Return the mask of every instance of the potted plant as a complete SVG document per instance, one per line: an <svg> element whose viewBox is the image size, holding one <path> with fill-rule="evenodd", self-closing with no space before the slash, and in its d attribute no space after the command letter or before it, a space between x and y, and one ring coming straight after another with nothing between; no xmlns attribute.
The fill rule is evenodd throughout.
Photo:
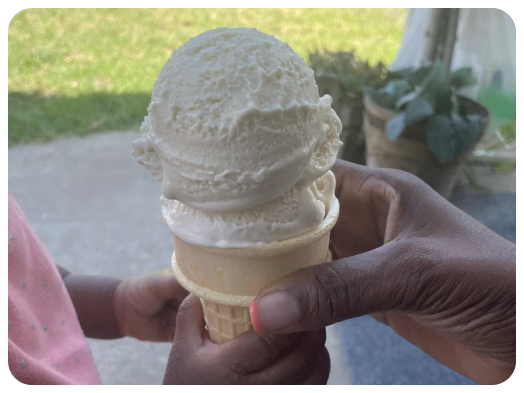
<svg viewBox="0 0 524 393"><path fill-rule="evenodd" d="M341 120L343 128L341 138L344 143L339 156L349 161L365 164L365 142L362 130L363 96L363 88L369 88L378 89L385 85L389 74L384 64L380 63L372 67L367 62L357 61L353 53L341 51L337 52L324 51L320 52L316 51L310 55L309 60L310 66L314 71L320 95L329 94L333 99L333 108Z"/></svg>
<svg viewBox="0 0 524 393"><path fill-rule="evenodd" d="M444 197L449 197L462 167L467 157L481 137L489 121L489 114L486 108L475 102L459 95L458 91L462 88L477 83L470 68L463 68L449 74L443 63L439 60L415 69L407 69L396 71L386 85L380 89L367 89L364 101L365 112L364 127L367 149L366 157L368 166L400 169L415 174L431 186Z"/></svg>

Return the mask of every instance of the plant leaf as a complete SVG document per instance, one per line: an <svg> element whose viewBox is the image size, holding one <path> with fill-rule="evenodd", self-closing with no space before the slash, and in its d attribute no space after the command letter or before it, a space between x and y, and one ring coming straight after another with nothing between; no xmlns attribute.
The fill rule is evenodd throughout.
<svg viewBox="0 0 524 393"><path fill-rule="evenodd" d="M441 115L437 115L429 118L427 125L427 139L428 147L432 153L441 164L446 164L454 160L460 152L460 150L455 137L450 118L447 116Z"/></svg>
<svg viewBox="0 0 524 393"><path fill-rule="evenodd" d="M455 90L459 90L462 88L473 85L477 83L477 79L474 77L472 67L466 67L457 70L452 73L450 79L450 84L451 88Z"/></svg>
<svg viewBox="0 0 524 393"><path fill-rule="evenodd" d="M413 86L420 85L428 76L431 73L434 66L434 63L426 63L417 69L412 71L412 73L406 77L409 83L413 85Z"/></svg>
<svg viewBox="0 0 524 393"><path fill-rule="evenodd" d="M405 113L399 113L386 123L385 130L387 138L391 141L395 141L402 133L405 127Z"/></svg>
<svg viewBox="0 0 524 393"><path fill-rule="evenodd" d="M451 97L451 111L457 113L459 112L460 103L459 102L458 97L456 94L452 94Z"/></svg>
<svg viewBox="0 0 524 393"><path fill-rule="evenodd" d="M443 86L446 81L447 71L443 63L439 59L430 65L430 69L423 81L421 81L420 85L422 91L429 90L431 91L439 86Z"/></svg>
<svg viewBox="0 0 524 393"><path fill-rule="evenodd" d="M396 70L392 72L394 77L397 77L406 80L408 80L409 76L413 73L413 69L412 67L408 67L398 70Z"/></svg>
<svg viewBox="0 0 524 393"><path fill-rule="evenodd" d="M477 114L472 114L465 118L457 114L452 114L452 124L454 131L457 135L460 147L460 153L464 152L470 149L477 143L480 136L480 118Z"/></svg>
<svg viewBox="0 0 524 393"><path fill-rule="evenodd" d="M365 92L373 102L380 106L391 110L395 110L395 99L390 95L386 93L379 91L375 91L370 89L366 89Z"/></svg>
<svg viewBox="0 0 524 393"><path fill-rule="evenodd" d="M404 80L408 82L412 87L414 87L421 84L422 82L428 75L430 73L434 63L427 63L418 68L413 68L413 67L397 70L393 72L393 75L399 77Z"/></svg>
<svg viewBox="0 0 524 393"><path fill-rule="evenodd" d="M434 109L435 113L449 116L452 111L453 107L453 96L451 90L444 84L438 84L426 89L421 95L431 104Z"/></svg>
<svg viewBox="0 0 524 393"><path fill-rule="evenodd" d="M413 91L404 95L397 100L395 104L395 108L396 110L400 110L405 104L415 99L419 96L419 92Z"/></svg>
<svg viewBox="0 0 524 393"><path fill-rule="evenodd" d="M469 114L466 116L466 120L470 123L477 123L479 126L481 121L480 115L479 115L475 113L471 113L473 114Z"/></svg>
<svg viewBox="0 0 524 393"><path fill-rule="evenodd" d="M450 115L452 108L452 92L447 83L446 82L446 70L442 62L438 61L433 64L430 73L420 86L420 95L427 100L433 108L435 114Z"/></svg>
<svg viewBox="0 0 524 393"><path fill-rule="evenodd" d="M389 94L393 97L395 102L402 96L408 92L411 88L409 84L405 81L400 79L395 79L388 82L381 90L381 92Z"/></svg>
<svg viewBox="0 0 524 393"><path fill-rule="evenodd" d="M418 97L413 100L407 103L405 110L405 117L404 121L406 125L411 125L419 122L425 119L434 114L434 111L430 104L422 97Z"/></svg>
<svg viewBox="0 0 524 393"><path fill-rule="evenodd" d="M463 67L452 72L451 74L451 78L457 78L462 79L460 78L465 78L473 76L473 69L470 67Z"/></svg>
<svg viewBox="0 0 524 393"><path fill-rule="evenodd" d="M466 116L466 117L464 122L467 128L467 129L463 137L463 151L468 150L476 144L480 138L482 129L482 124L480 116L477 114L470 114Z"/></svg>

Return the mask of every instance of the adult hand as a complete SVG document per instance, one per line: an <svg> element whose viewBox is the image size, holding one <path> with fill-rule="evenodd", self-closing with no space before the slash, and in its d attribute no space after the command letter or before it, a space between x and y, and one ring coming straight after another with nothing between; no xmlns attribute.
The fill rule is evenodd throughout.
<svg viewBox="0 0 524 393"><path fill-rule="evenodd" d="M369 313L435 359L462 374L480 383L493 384L505 381L514 371L516 354L516 249L514 244L503 239L452 205L417 178L402 171L373 169L338 161L333 170L337 179L336 193L340 203L340 217L331 234L331 246L335 261L300 271L263 292L251 306L253 324L259 332L279 333L305 331Z"/></svg>
<svg viewBox="0 0 524 393"><path fill-rule="evenodd" d="M167 269L143 276L123 281L116 288L113 299L114 312L121 335L129 336L146 341L161 341L172 342L175 333L178 308L188 293L176 280L171 270Z"/></svg>
<svg viewBox="0 0 524 393"><path fill-rule="evenodd" d="M195 296L190 295L183 303L178 312L176 335L169 358L163 384L325 384L328 378L330 368L329 355L325 347L325 329L285 335L259 335L253 331L249 331L230 341L220 345L211 341L206 330L201 303Z"/></svg>

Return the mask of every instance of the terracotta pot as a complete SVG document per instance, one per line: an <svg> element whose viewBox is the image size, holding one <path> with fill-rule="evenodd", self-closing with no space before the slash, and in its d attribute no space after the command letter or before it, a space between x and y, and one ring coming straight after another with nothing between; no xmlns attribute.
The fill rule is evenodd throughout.
<svg viewBox="0 0 524 393"><path fill-rule="evenodd" d="M388 140L385 133L385 124L395 115L394 111L377 106L367 95L364 99L364 131L366 142L366 162L368 166L376 168L390 168L403 170L411 173L419 177L445 198L449 198L465 162L472 149L463 153L454 161L444 165L438 162L429 149L426 142L425 122L418 123L405 129L401 136L394 143ZM489 113L486 108L475 102L464 97L459 97L459 109L462 114L468 114L477 113L481 118L482 127L481 136L489 123Z"/></svg>

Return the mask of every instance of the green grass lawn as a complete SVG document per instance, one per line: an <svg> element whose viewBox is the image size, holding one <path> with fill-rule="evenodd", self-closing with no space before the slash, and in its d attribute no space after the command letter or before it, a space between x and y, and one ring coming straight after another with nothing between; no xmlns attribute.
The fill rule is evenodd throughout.
<svg viewBox="0 0 524 393"><path fill-rule="evenodd" d="M307 59L308 53L317 49L340 50L354 50L358 58L368 60L372 63L382 61L387 64L392 61L400 43L406 10L402 9L171 9L30 9L19 12L11 22L8 35L9 47L9 79L9 145L20 143L48 140L60 135L82 135L98 131L137 128L145 115L153 83L160 69L173 50L190 38L206 30L222 26L240 26L255 27L289 43L298 54Z"/></svg>

